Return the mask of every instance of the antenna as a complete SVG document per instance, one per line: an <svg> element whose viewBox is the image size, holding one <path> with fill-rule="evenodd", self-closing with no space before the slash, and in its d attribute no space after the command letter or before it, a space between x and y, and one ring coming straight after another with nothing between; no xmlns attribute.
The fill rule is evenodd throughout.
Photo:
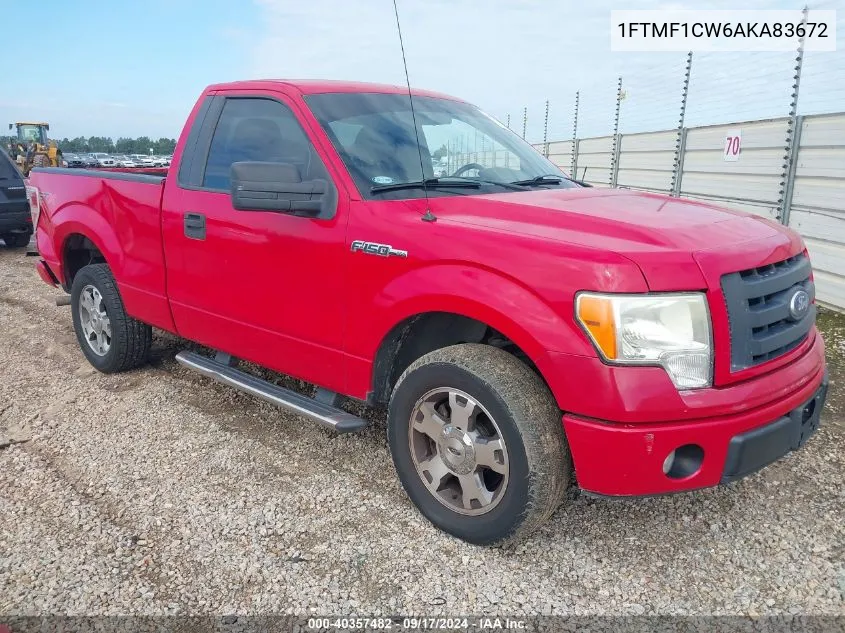
<svg viewBox="0 0 845 633"><path fill-rule="evenodd" d="M401 29L396 0L393 0L394 9L396 20L405 75L415 135L416 139L421 172L421 178L426 204L426 211L421 219L426 222L433 222L437 219L431 211L427 189L425 173L418 129L416 121L413 99L408 72Z"/></svg>

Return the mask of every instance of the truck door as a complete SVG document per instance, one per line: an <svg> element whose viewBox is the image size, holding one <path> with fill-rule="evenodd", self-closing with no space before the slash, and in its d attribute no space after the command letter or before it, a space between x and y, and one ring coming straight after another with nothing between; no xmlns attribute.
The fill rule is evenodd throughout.
<svg viewBox="0 0 845 633"><path fill-rule="evenodd" d="M324 179L337 189L337 185L286 96L249 92L208 97L196 114L176 176L168 179L162 211L163 240L168 272L168 291L174 321L180 335L208 346L310 382L343 392L345 373L342 351L344 264L348 199L342 189L337 191L337 208L325 217L301 217L281 212L235 210L230 197L230 164L241 161L270 161L294 165L303 180Z"/></svg>

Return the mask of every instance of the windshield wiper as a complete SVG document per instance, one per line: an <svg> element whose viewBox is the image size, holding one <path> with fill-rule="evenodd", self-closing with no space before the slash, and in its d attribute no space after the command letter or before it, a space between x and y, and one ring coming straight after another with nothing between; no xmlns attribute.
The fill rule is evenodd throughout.
<svg viewBox="0 0 845 633"><path fill-rule="evenodd" d="M545 174L529 179L511 182L510 184L523 186L542 185L547 184L554 185L559 184L564 180L571 180L564 176L555 174Z"/></svg>
<svg viewBox="0 0 845 633"><path fill-rule="evenodd" d="M487 185L492 185L502 187L508 189L520 191L524 191L525 187L519 183L512 183L467 177L456 176L451 178L465 178L468 182L472 182Z"/></svg>
<svg viewBox="0 0 845 633"><path fill-rule="evenodd" d="M446 180L439 178L431 178L420 181L415 181L395 183L374 186L370 188L371 193L407 189L412 189L428 187L435 188L480 188L480 184L478 181L462 180Z"/></svg>

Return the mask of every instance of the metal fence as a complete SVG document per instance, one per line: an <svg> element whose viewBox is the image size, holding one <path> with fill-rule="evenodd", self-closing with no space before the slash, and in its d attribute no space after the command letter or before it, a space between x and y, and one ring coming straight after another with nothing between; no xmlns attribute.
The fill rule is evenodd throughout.
<svg viewBox="0 0 845 633"><path fill-rule="evenodd" d="M565 172L574 174L596 187L622 187L696 199L770 218L796 229L804 238L813 259L818 298L821 303L845 311L845 112L815 115L799 115L762 120L739 121L723 124L646 132L617 134L540 143L534 146ZM509 153L503 150L496 151L480 138L477 142L464 140L447 147L448 173L467 163L477 163L487 167L507 166Z"/></svg>
<svg viewBox="0 0 845 633"><path fill-rule="evenodd" d="M639 59L631 60L630 71L614 79L576 88L569 103L529 103L517 113L503 115L500 119L566 172L599 187L624 187L698 199L772 218L801 232L813 257L819 301L845 311L845 58L841 53L805 52L802 45L793 53L694 53L672 57L660 56L660 62L645 68ZM837 9L838 0L823 0L811 4L811 9ZM845 11L838 11L837 32L845 33ZM455 163L464 160L462 148L454 147ZM496 159L496 154L480 154L481 159Z"/></svg>
<svg viewBox="0 0 845 633"><path fill-rule="evenodd" d="M819 301L829 306L845 311L845 112L818 115L806 115L644 133L624 134L536 144L536 148L567 172L573 172L596 187L617 186L702 200L767 217L794 228L802 234L813 259ZM730 139L739 138L736 156L731 156Z"/></svg>
<svg viewBox="0 0 845 633"><path fill-rule="evenodd" d="M649 53L619 55L616 67L619 75L594 80L587 85L573 86L569 97L556 86L548 91L556 95L555 99L523 103L517 108L496 114L508 127L534 144L578 138L705 126L736 121L771 119L840 111L845 100L845 56L840 52L804 51L802 46L794 52L698 52L693 54ZM837 34L845 33L845 7L840 0L816 0L809 3L809 11L837 9Z"/></svg>

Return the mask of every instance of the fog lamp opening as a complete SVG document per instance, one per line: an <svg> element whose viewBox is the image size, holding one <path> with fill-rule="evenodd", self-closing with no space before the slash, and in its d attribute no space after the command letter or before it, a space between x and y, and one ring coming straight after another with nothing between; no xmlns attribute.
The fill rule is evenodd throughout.
<svg viewBox="0 0 845 633"><path fill-rule="evenodd" d="M664 474L673 479L682 479L693 475L699 471L703 462L704 452L703 448L695 444L689 444L681 446L670 452L664 461L663 466L663 470Z"/></svg>

